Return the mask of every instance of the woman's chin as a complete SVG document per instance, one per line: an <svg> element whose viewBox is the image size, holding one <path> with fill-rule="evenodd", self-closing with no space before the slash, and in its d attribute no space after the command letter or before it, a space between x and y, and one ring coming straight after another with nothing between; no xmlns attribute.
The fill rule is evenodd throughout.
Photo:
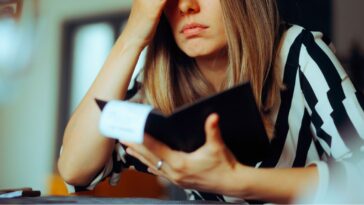
<svg viewBox="0 0 364 205"><path fill-rule="evenodd" d="M206 44L200 44L202 43L198 44L193 44L182 46L180 46L180 49L188 56L192 58L206 58L211 57L215 58L216 56L220 56L227 53L227 50L226 45L220 45L214 46Z"/></svg>
<svg viewBox="0 0 364 205"><path fill-rule="evenodd" d="M221 52L217 51L198 51L195 50L191 51L184 51L185 54L191 58L214 58Z"/></svg>
<svg viewBox="0 0 364 205"><path fill-rule="evenodd" d="M196 48L192 49L186 49L182 51L188 56L192 58L206 57L211 56L215 53L214 52L206 50L199 48Z"/></svg>

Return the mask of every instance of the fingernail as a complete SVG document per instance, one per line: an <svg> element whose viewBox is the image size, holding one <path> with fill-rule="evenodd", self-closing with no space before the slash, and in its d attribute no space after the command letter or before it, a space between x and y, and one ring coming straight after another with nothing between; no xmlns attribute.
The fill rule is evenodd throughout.
<svg viewBox="0 0 364 205"><path fill-rule="evenodd" d="M213 113L212 116L213 119L216 120L218 119L219 115L217 113Z"/></svg>

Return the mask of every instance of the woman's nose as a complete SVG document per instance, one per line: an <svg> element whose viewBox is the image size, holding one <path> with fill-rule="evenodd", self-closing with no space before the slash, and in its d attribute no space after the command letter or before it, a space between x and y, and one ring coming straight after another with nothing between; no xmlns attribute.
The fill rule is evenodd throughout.
<svg viewBox="0 0 364 205"><path fill-rule="evenodd" d="M196 13L200 11L200 8L198 3L197 0L179 0L178 3L178 8L181 15L191 14Z"/></svg>

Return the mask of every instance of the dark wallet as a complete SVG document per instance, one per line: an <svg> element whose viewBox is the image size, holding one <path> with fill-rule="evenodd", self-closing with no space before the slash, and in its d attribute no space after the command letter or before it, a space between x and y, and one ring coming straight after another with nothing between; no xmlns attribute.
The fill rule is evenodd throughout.
<svg viewBox="0 0 364 205"><path fill-rule="evenodd" d="M236 158L240 162L246 165L255 166L258 162L263 161L270 151L270 143L268 138L259 112L249 83L245 83L229 89L217 94L203 98L193 103L181 107L177 109L170 115L166 116L155 109L148 114L145 126L145 132L151 135L158 140L164 143L173 149L186 152L193 152L205 143L205 132L204 128L206 119L211 114L216 112L219 116L219 125L222 137L226 145ZM101 109L108 102L95 100Z"/></svg>

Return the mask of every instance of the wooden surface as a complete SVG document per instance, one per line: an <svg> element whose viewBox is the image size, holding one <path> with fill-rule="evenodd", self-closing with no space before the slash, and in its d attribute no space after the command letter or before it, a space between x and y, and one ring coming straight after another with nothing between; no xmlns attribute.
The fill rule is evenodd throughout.
<svg viewBox="0 0 364 205"><path fill-rule="evenodd" d="M127 170L122 172L120 181L117 186L113 186L109 185L108 178L101 183L92 191L77 193L77 195L86 195L104 197L142 197L163 199L167 197L165 188L161 185L156 177L151 175L131 170ZM57 174L54 175L49 178L49 195L56 196L65 196L69 195L67 191L66 187L61 177Z"/></svg>

